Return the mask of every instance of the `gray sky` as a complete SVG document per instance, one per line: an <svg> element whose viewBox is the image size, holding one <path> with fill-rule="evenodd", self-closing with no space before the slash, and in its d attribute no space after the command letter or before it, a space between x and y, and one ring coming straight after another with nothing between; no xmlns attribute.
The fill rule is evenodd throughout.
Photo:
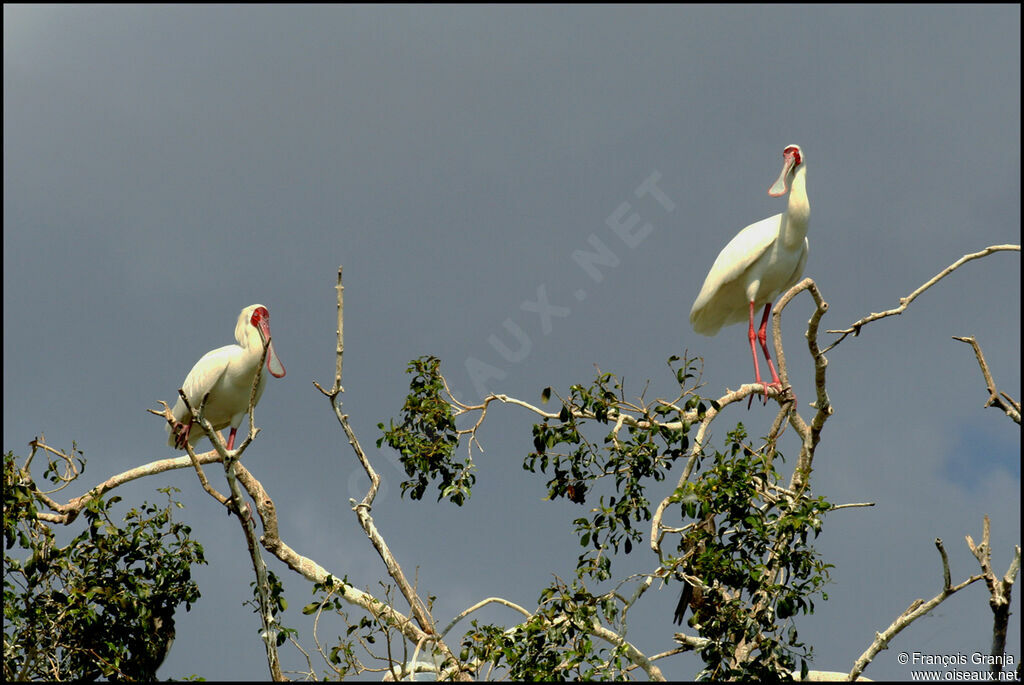
<svg viewBox="0 0 1024 685"><path fill-rule="evenodd" d="M585 512L564 502L543 502L545 480L520 468L532 445L528 413L496 407L483 434L476 490L467 506L400 500L395 453L370 449L408 391L407 360L433 353L463 398L478 397L466 365L487 364L503 373L489 388L537 402L542 388L592 380L595 365L624 377L630 390L668 397L673 384L664 359L687 350L704 357L708 396L753 380L743 326L704 339L689 328L688 311L716 254L740 228L785 208L767 194L788 143L805 150L812 211L808 268L831 307L821 328L839 328L888 307L965 253L1020 240L1020 10L1018 6L814 7L75 6L4 6L4 449L21 454L40 431L57 447L77 441L90 463L74 497L114 473L168 455L163 423L143 410L168 400L202 353L231 342L235 318L248 303L266 303L286 378L270 381L256 415L263 431L244 458L276 502L285 541L378 596L384 569L347 505L367 483L313 379L329 386L334 371L335 269L346 268L345 410L386 482L372 513L401 564L436 601L439 622L494 594L531 608L552 575L571 576L578 550L570 521ZM982 407L986 392L971 349L950 336L976 335L1003 390L1020 398L1020 256L1006 252L970 264L915 301L904 315L873 324L829 354L829 393L836 410L817 451L813 488L833 502L874 501L878 506L830 514L817 546L835 567L827 600L799 624L820 669L844 670L914 598L934 596L942 582L935 537L945 540L954 580L978 571L962 536L980 537L983 514L992 516L993 565L1002 573L1020 536L1020 431L1003 414ZM216 506L187 471L123 487L126 500L159 499L156 488L175 484L211 564L197 570L203 599L177 618L177 641L161 677L266 678L257 622L247 606L252 574L237 523ZM907 679L898 652L987 653L992 629L986 589L978 583L902 633L866 672L871 678ZM673 586L648 594L632 614L629 638L648 655L671 649ZM791 378L806 413L814 375L801 335L812 306L806 293L788 307L783 321ZM310 598L308 584L271 559L292 604L282 619L310 646L310 625L298 611ZM597 282L571 258L596 238L620 258ZM756 404L718 419L716 437L741 420L752 435L763 435L775 413ZM608 228L608 218L630 213L652 228L630 247ZM504 359L488 338L517 347L506 320L530 339L522 359ZM523 307L540 292L566 311L548 323ZM661 664L668 676L692 678L700 664L691 654ZM675 209L634 192L653 173ZM1020 592L1015 593L1009 645L1020 645ZM618 570L654 567L639 549ZM515 613L493 610L481 620L515 622ZM285 666L302 667L300 655L287 649Z"/></svg>

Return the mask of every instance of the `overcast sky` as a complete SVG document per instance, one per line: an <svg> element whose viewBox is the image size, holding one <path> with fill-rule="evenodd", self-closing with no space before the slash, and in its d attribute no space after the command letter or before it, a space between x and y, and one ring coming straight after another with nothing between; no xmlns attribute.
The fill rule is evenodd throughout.
<svg viewBox="0 0 1024 685"><path fill-rule="evenodd" d="M395 452L373 450L380 422L397 415L408 388L407 361L433 353L463 399L480 397L467 369L491 368L485 389L537 401L545 385L560 391L593 378L594 365L622 376L635 396L651 378L651 397L673 392L665 359L686 350L704 357L707 396L754 380L743 325L706 339L690 330L687 313L716 255L738 230L785 207L767 194L788 143L804 148L811 210L807 268L831 306L821 328L839 328L891 306L959 257L990 245L1020 242L1020 7L520 6L4 6L4 444L21 455L40 431L57 447L76 441L90 461L70 498L117 472L170 455L162 421L144 410L170 400L194 362L209 349L231 343L236 316L249 303L265 303L286 378L270 379L256 414L262 431L244 461L275 499L285 542L378 597L386 573L348 506L368 483L313 380L329 386L333 378L336 269L345 271L345 411L385 481L372 514L394 553L424 593L438 596L434 614L441 624L479 599L498 594L531 609L553 574L571 577L578 552L570 521L586 512L563 501L543 502L545 479L520 468L532 446L530 414L512 407L492 408L472 499L465 507L400 499ZM944 539L954 581L979 571L964 542L991 515L994 568L1003 573L1020 538L1020 429L1004 415L983 407L987 394L972 351L953 335L978 337L1001 389L1020 399L1020 255L1005 252L969 264L915 301L903 315L874 323L829 354L829 393L835 409L816 454L813 490L833 502L877 502L829 515L817 545L834 568L827 600L798 624L823 670L843 670L916 598L932 598L943 579L934 538ZM175 484L211 564L196 571L203 597L190 613L177 613L177 640L160 676L243 680L268 676L256 620L247 606L252 572L238 525L202 491L193 473L181 471L121 488L126 501L160 500L157 488ZM991 645L991 614L984 585L976 584L900 635L864 675L907 680L899 651L970 655ZM632 614L629 639L648 655L672 648L674 585L647 594ZM790 376L806 417L814 380L802 333L813 304L803 293L783 316ZM268 555L293 607L281 617L311 647L311 627L298 610L311 599L309 584ZM715 423L717 439L740 420L754 436L765 434L775 412L756 403L750 411L735 405ZM617 255L598 282L571 257L597 240ZM608 226L634 214L651 228L628 246ZM660 664L668 677L691 678L700 662L690 654ZM1020 595L1017 591L1008 643L1020 659ZM561 310L547 322L528 307L542 296ZM669 202L636 191L652 175ZM619 569L654 568L639 549ZM519 615L495 608L480 619L512 623ZM285 649L285 667L302 668L301 654ZM664 498L676 472L651 493Z"/></svg>

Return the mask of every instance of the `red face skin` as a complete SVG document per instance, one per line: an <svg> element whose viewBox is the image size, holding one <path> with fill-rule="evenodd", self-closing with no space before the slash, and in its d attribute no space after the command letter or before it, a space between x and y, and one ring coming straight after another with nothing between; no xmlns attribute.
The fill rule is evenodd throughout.
<svg viewBox="0 0 1024 685"><path fill-rule="evenodd" d="M271 338L269 323L269 313L267 309L263 307L258 307L253 312L250 322L260 333L264 345L268 345ZM268 371L276 378L280 378L285 376L285 370L274 350L271 344L268 350L266 362Z"/></svg>
<svg viewBox="0 0 1024 685"><path fill-rule="evenodd" d="M788 190L787 182L791 171L802 164L802 156L800 150L795 146L790 146L785 148L783 153L784 159L784 165L779 177L769 190L768 194L773 197L779 197L785 194Z"/></svg>

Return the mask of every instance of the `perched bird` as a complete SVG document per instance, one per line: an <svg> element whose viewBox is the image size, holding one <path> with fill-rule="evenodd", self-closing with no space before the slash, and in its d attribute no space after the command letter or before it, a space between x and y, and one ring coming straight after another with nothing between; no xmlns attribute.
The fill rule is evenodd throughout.
<svg viewBox="0 0 1024 685"><path fill-rule="evenodd" d="M254 379L266 345L266 367L270 374L277 378L285 377L285 370L277 356L271 341L268 309L260 303L243 308L238 318L235 329L236 345L228 345L208 352L192 368L181 387L193 408L198 409L205 395L210 393L203 413L216 431L231 426L227 449L233 449L237 429L249 408L249 401ZM180 397L172 410L176 425L167 425L170 446L184 449L186 441L194 445L206 435L201 428L192 430L193 417ZM263 392L267 377L263 373L256 391L254 405L258 402Z"/></svg>
<svg viewBox="0 0 1024 685"><path fill-rule="evenodd" d="M784 162L780 176L768 191L770 196L779 197L790 191L786 211L750 225L739 232L721 251L710 270L690 312L690 325L699 335L714 336L722 326L749 320L748 334L754 365L756 383L762 384L755 345L755 337L759 342L771 372L772 382L764 387L781 388L781 382L770 357L766 341L766 325L772 304L777 297L798 282L803 273L808 253L807 233L810 210L806 187L806 166L803 153L799 145L788 145L783 152ZM759 328L755 334L754 311L763 304L764 310Z"/></svg>
<svg viewBox="0 0 1024 685"><path fill-rule="evenodd" d="M704 603L704 590L698 585L696 586L683 577L681 591L674 615L674 624L682 625L688 607L692 607L695 616ZM714 518L709 516L698 524L694 532L697 536L697 540L689 543L683 556L687 561L704 553L705 545L701 537L713 537L715 533Z"/></svg>

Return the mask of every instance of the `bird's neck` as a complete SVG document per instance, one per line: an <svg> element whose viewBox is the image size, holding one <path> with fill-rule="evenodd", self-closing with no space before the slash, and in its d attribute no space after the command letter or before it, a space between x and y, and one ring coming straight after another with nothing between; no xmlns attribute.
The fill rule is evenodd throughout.
<svg viewBox="0 0 1024 685"><path fill-rule="evenodd" d="M806 239L810 210L806 187L806 165L801 165L794 175L790 189L787 208L783 218L783 225L780 237L784 246L788 248L795 248Z"/></svg>
<svg viewBox="0 0 1024 685"><path fill-rule="evenodd" d="M238 343L244 350L247 355L259 358L263 352L263 341L261 336L257 330L252 326L248 326L242 330L241 334L238 338Z"/></svg>

